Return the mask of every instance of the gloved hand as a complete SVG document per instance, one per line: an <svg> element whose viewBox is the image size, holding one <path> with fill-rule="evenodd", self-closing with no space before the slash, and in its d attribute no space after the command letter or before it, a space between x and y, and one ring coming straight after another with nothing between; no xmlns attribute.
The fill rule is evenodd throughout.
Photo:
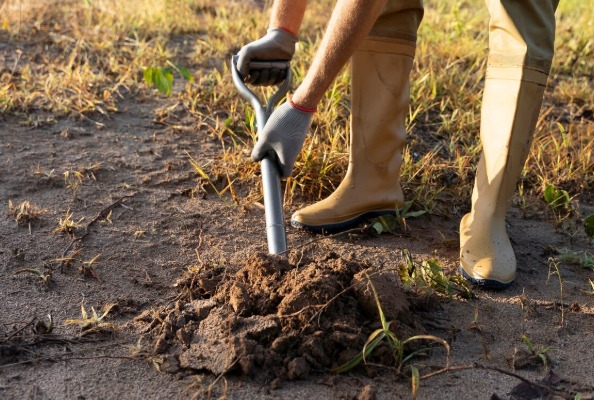
<svg viewBox="0 0 594 400"><path fill-rule="evenodd" d="M295 50L295 44L297 41L297 37L287 31L277 28L270 28L265 36L258 40L244 46L238 53L237 67L245 82L255 85L276 85L282 82L285 77L286 71L277 68L256 70L250 70L249 65L251 61L288 61L293 57Z"/></svg>
<svg viewBox="0 0 594 400"><path fill-rule="evenodd" d="M261 161L268 153L272 152L276 155L281 171L281 177L290 177L296 159L302 148L307 133L311 124L314 111L304 111L297 108L293 105L291 101L287 101L274 111L267 122L262 132L259 133L257 142L252 152L251 157L253 161Z"/></svg>

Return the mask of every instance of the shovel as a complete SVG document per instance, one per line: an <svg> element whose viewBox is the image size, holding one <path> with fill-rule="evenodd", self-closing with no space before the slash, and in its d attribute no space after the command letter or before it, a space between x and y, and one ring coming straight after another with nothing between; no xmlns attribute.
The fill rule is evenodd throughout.
<svg viewBox="0 0 594 400"><path fill-rule="evenodd" d="M272 152L261 161L261 171L264 201L268 250L271 255L285 252L287 247L280 181L280 172L276 157ZM286 70L285 80L281 83L276 92L270 98L265 107L257 96L244 83L236 67L237 56L232 56L231 66L233 81L241 96L251 104L255 111L257 131L262 132L267 121L275 107L288 91L291 83L291 74L289 62L280 61L262 62L250 62L250 69L262 69L277 68Z"/></svg>

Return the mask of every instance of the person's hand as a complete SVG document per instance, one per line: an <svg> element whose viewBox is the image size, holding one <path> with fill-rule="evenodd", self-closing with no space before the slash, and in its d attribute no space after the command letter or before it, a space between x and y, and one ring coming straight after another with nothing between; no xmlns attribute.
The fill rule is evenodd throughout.
<svg viewBox="0 0 594 400"><path fill-rule="evenodd" d="M249 65L251 61L289 61L293 57L295 50L295 44L297 41L297 37L290 33L282 29L276 28L271 28L265 36L258 40L245 45L238 53L237 68L246 83L257 85L276 85L280 83L284 80L286 74L286 70L276 68L255 70L250 70Z"/></svg>
<svg viewBox="0 0 594 400"><path fill-rule="evenodd" d="M313 114L313 110L300 110L289 100L274 111L267 122L262 132L259 133L257 142L252 152L251 157L253 161L260 161L270 153L275 155L280 168L281 177L290 177L296 159L302 148L307 133L311 124Z"/></svg>

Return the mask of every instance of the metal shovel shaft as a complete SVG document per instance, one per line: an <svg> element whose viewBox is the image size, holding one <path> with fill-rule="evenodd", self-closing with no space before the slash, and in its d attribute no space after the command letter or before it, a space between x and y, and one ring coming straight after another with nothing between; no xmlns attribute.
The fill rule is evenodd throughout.
<svg viewBox="0 0 594 400"><path fill-rule="evenodd" d="M270 154L261 161L261 171L264 201L268 250L270 254L278 254L284 252L287 248L283 209L282 206L282 195L280 181L280 171L274 155ZM265 108L261 103L257 96L244 84L235 66L235 56L231 62L232 69L233 81L241 96L251 104L255 111L256 115L256 123L258 132L262 132L267 121L274 107L287 92L290 78L290 70L288 70L286 79L279 89L271 98Z"/></svg>

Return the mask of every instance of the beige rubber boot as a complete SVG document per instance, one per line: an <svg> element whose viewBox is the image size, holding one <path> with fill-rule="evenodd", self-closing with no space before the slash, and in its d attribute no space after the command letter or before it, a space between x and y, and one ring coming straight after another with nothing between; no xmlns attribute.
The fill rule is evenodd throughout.
<svg viewBox="0 0 594 400"><path fill-rule="evenodd" d="M515 278L517 264L515 255L506 231L505 217L530 147L532 137L538 118L553 54L555 31L555 11L559 0L486 0L491 17L489 28L489 59L482 106L480 134L483 150L477 170L472 197L472 211L463 217L460 226L460 264L462 274L472 283L493 288L504 288L510 285Z"/></svg>
<svg viewBox="0 0 594 400"><path fill-rule="evenodd" d="M516 259L505 226L505 217L515 190L517 180L520 175L528 153L533 132L539 113L546 82L546 75L539 72L507 68L489 68L485 85L481 126L481 140L483 144L483 151L478 167L472 197L472 211L463 217L460 226L460 235L461 247L460 260L462 271L466 278L474 283L495 288L509 286L515 277Z"/></svg>
<svg viewBox="0 0 594 400"><path fill-rule="evenodd" d="M423 17L423 0L388 0L382 13L374 25L368 37L351 59L351 83L352 89L350 147L349 163L346 175L337 189L326 199L296 212L290 220L293 226L316 232L328 232L347 229L368 218L394 212L403 204L403 195L399 181L399 174L402 161L402 149L406 141L405 120L409 107L409 74L411 70L416 46L416 33Z"/></svg>
<svg viewBox="0 0 594 400"><path fill-rule="evenodd" d="M337 189L326 199L298 211L292 217L291 222L293 226L316 232L329 232L347 229L368 218L391 213L403 204L403 195L399 180L400 169L402 162L402 150L406 141L405 120L409 107L409 73L412 67L415 48L414 43L382 43L381 41L367 40L364 46L353 55L351 62L352 75L351 140L349 163L346 175Z"/></svg>

